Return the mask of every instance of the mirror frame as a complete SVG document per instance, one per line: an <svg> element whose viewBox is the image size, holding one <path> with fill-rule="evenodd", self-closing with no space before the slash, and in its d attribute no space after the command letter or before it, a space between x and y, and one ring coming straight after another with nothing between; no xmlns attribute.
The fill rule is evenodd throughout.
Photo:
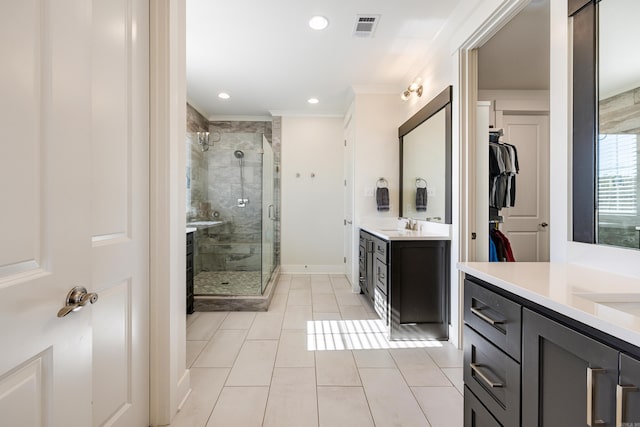
<svg viewBox="0 0 640 427"><path fill-rule="evenodd" d="M597 32L598 26L596 4L600 0L568 0L568 15L573 21L573 61L572 65L573 81L573 99L572 182L572 240L578 242L596 244L596 143L598 124L597 75Z"/></svg>
<svg viewBox="0 0 640 427"><path fill-rule="evenodd" d="M452 96L453 86L447 87L398 128L399 138L399 205L399 216L403 218L403 137L418 126L443 109L445 110L445 213L444 223L448 224L452 224Z"/></svg>

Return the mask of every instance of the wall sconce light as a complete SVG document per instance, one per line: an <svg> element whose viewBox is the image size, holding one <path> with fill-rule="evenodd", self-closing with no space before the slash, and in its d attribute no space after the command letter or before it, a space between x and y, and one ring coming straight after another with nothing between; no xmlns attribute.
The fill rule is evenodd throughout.
<svg viewBox="0 0 640 427"><path fill-rule="evenodd" d="M204 152L208 151L210 146L209 137L210 133L208 132L197 132L198 142L201 148L201 151Z"/></svg>
<svg viewBox="0 0 640 427"><path fill-rule="evenodd" d="M401 94L401 99L405 101L409 99L409 98L412 93L416 93L418 97L421 97L423 92L423 86L421 83L421 79L417 78L407 87L407 89Z"/></svg>

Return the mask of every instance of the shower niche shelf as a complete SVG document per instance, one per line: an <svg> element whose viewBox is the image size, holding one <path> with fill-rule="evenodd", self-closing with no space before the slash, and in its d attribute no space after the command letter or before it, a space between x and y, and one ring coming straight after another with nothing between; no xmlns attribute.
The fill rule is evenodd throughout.
<svg viewBox="0 0 640 427"><path fill-rule="evenodd" d="M192 227L198 229L204 229L220 225L224 223L224 221L206 221L202 220L204 221L195 221L189 222L185 225L188 227Z"/></svg>

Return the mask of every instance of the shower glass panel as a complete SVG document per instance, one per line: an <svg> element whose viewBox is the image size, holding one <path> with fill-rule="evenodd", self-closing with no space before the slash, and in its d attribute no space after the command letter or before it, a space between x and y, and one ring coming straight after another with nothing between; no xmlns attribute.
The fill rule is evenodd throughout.
<svg viewBox="0 0 640 427"><path fill-rule="evenodd" d="M275 219L274 192L274 155L272 147L268 140L263 136L263 154L262 205L263 212L262 215L262 292L264 293L265 290L274 268L274 262L275 258L274 253L274 223Z"/></svg>
<svg viewBox="0 0 640 427"><path fill-rule="evenodd" d="M203 151L194 138L188 139L188 193L187 224L197 224L195 263L194 295L235 296L255 296L263 293L274 269L274 255L273 219L275 214L273 204L274 157L271 145L261 133L229 133L220 133L219 140L212 143L207 151Z"/></svg>

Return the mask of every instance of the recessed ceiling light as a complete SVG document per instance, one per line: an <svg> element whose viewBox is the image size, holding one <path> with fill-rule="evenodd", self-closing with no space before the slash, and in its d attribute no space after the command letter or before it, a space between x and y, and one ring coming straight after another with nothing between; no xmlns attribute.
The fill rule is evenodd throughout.
<svg viewBox="0 0 640 427"><path fill-rule="evenodd" d="M308 98L308 103L313 104L318 104L319 102L320 101L316 98L310 98L309 100Z"/></svg>
<svg viewBox="0 0 640 427"><path fill-rule="evenodd" d="M312 29L317 30L323 30L327 27L329 23L327 18L323 16L318 15L312 17L309 22L309 25Z"/></svg>
<svg viewBox="0 0 640 427"><path fill-rule="evenodd" d="M228 93L222 92L218 94L218 97L222 99L226 99L225 100L230 98L230 95Z"/></svg>

